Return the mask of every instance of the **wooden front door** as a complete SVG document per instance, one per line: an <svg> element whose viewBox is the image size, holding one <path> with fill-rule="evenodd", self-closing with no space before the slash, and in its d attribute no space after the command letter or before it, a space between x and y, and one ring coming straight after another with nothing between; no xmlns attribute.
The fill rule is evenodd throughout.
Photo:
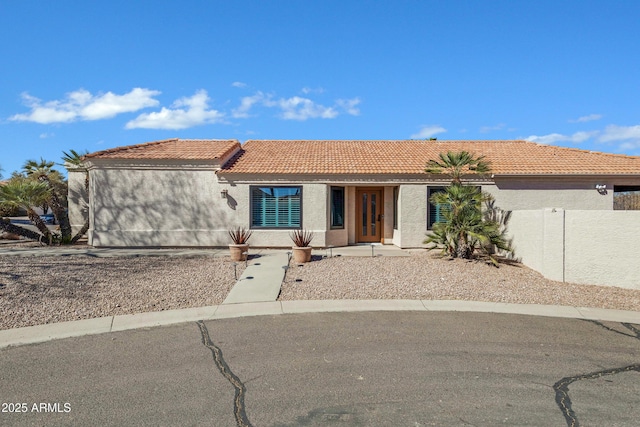
<svg viewBox="0 0 640 427"><path fill-rule="evenodd" d="M357 242L362 243L382 242L382 226L383 222L382 218L383 206L383 188L356 188Z"/></svg>

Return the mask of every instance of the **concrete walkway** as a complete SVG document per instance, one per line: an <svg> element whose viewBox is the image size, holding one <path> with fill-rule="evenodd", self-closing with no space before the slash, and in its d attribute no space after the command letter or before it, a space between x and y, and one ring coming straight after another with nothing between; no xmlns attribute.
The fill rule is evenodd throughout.
<svg viewBox="0 0 640 427"><path fill-rule="evenodd" d="M251 256L246 269L223 303L230 304L264 302L277 301L286 272L285 268L290 265L289 251L283 250L256 250ZM408 252L391 245L370 244L372 245L362 245L342 247L329 247L325 249L317 249L312 252L313 256L330 257L351 256L358 257L372 257L385 256L398 257L411 256Z"/></svg>
<svg viewBox="0 0 640 427"><path fill-rule="evenodd" d="M232 304L258 302L268 302L277 300L286 271L284 267L288 267L289 261L288 254L282 251L281 252L259 255L251 260L236 284L229 293L223 304Z"/></svg>

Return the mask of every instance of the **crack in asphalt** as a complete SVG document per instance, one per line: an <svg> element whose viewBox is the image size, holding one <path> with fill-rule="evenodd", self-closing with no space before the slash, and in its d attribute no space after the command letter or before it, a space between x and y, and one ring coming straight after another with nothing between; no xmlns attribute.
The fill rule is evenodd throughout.
<svg viewBox="0 0 640 427"><path fill-rule="evenodd" d="M572 403L569 394L569 385L576 381L599 378L604 376L617 374L626 372L635 371L640 373L640 364L635 364L622 367L609 369L585 374L567 377L561 379L553 385L556 395L555 399L569 427L579 427L580 425L578 418L572 408ZM640 329L633 324L621 322L620 324L632 332L632 335L607 326L601 322L594 320L586 319L584 320L595 324L609 331L628 337L640 340Z"/></svg>
<svg viewBox="0 0 640 427"><path fill-rule="evenodd" d="M238 427L253 427L246 414L245 400L246 389L243 383L232 371L223 358L222 350L212 342L207 328L203 321L198 321L197 324L201 333L203 345L211 350L214 362L222 375L231 383L235 390L234 401L234 415Z"/></svg>
<svg viewBox="0 0 640 427"><path fill-rule="evenodd" d="M571 406L571 400L569 396L569 390L568 386L572 383L576 381L588 379L593 379L608 375L612 375L625 372L634 371L640 372L640 363L619 368L616 368L580 375L570 377L566 377L555 383L553 387L556 392L556 401L566 420L569 427L579 427L579 422L576 415Z"/></svg>
<svg viewBox="0 0 640 427"><path fill-rule="evenodd" d="M633 338L640 339L640 329L634 325L630 323L621 322L620 324L630 330L633 334L629 334L615 329L607 326L601 322L594 320L588 319L584 319L584 321L592 323L597 325L609 331L617 333L621 335Z"/></svg>

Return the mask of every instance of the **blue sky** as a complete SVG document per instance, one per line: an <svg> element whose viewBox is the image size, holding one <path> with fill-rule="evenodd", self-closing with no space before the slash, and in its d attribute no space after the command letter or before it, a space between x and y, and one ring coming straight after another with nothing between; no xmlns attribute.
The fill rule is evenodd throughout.
<svg viewBox="0 0 640 427"><path fill-rule="evenodd" d="M530 139L539 143L640 156L640 1L576 1L402 1L212 1L29 1L0 1L0 140L2 144L0 162L5 178L29 159L60 160L63 150L93 151L168 138L257 139L400 139L436 137L440 139Z"/></svg>

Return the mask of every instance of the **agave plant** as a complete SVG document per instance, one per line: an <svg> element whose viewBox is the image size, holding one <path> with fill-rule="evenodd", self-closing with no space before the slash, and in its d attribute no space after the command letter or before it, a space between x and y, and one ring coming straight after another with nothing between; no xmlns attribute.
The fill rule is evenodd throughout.
<svg viewBox="0 0 640 427"><path fill-rule="evenodd" d="M311 242L314 237L314 232L302 229L296 229L289 234L296 247L309 247Z"/></svg>
<svg viewBox="0 0 640 427"><path fill-rule="evenodd" d="M234 243L239 245L242 244L247 244L249 239L252 234L252 230L246 229L243 227L236 227L236 228L228 230L228 233Z"/></svg>

